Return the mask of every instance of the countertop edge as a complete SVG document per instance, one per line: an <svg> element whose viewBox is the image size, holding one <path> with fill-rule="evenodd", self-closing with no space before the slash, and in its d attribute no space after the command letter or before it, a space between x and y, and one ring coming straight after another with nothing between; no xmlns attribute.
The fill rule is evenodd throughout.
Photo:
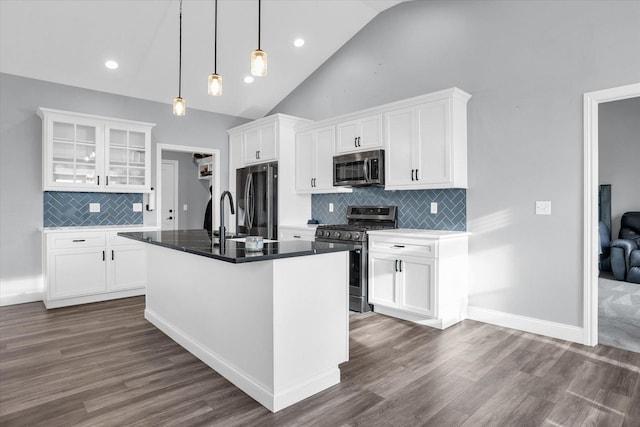
<svg viewBox="0 0 640 427"><path fill-rule="evenodd" d="M79 226L57 227L39 227L39 231L45 234L53 233L76 232L112 231L121 231L125 232L130 231L159 231L160 227L156 226L134 225L107 225L103 226Z"/></svg>

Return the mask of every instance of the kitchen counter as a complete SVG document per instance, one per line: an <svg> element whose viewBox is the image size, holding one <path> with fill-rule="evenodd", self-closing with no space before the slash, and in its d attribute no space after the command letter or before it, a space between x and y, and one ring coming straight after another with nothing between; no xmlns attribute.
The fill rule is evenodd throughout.
<svg viewBox="0 0 640 427"><path fill-rule="evenodd" d="M304 256L347 251L353 249L352 245L304 241L299 240L293 241L265 241L263 251L252 252L245 250L245 243L227 238L223 251L218 244L212 245L212 241L206 230L179 230L172 231L121 232L119 236L124 237L159 246L232 263L242 263Z"/></svg>
<svg viewBox="0 0 640 427"><path fill-rule="evenodd" d="M154 231L158 230L158 226L146 226L142 224L131 224L129 225L102 225L80 226L71 226L49 227L41 227L40 231L44 233L54 233L75 232L79 231L82 232L105 231L125 231L129 230L144 231Z"/></svg>
<svg viewBox="0 0 640 427"><path fill-rule="evenodd" d="M244 242L227 240L224 250L214 246L205 230L118 233L123 237L145 242L147 275L145 319L269 410L275 412L341 382L339 364L348 360L348 273L350 245L318 243L306 241L279 241L265 242L263 252L246 252Z"/></svg>

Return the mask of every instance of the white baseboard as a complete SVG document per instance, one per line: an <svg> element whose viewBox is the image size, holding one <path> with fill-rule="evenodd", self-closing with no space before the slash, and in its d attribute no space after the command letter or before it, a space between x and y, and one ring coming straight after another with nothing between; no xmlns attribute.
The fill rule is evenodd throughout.
<svg viewBox="0 0 640 427"><path fill-rule="evenodd" d="M474 306L468 306L467 318L473 320L541 335L577 343L583 344L583 328L570 325L537 319Z"/></svg>
<svg viewBox="0 0 640 427"><path fill-rule="evenodd" d="M0 280L0 306L4 306L11 305L42 301L44 297L44 292L42 276L32 276L34 277L4 279Z"/></svg>

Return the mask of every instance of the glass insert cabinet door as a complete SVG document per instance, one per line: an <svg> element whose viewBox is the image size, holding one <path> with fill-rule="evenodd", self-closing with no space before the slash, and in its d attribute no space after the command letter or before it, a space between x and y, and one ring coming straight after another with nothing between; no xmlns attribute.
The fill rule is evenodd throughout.
<svg viewBox="0 0 640 427"><path fill-rule="evenodd" d="M100 130L98 126L87 124L74 123L61 121L51 121L50 125L51 139L51 163L49 180L54 183L63 184L90 184L99 185L99 172L97 167L100 157L98 142Z"/></svg>
<svg viewBox="0 0 640 427"><path fill-rule="evenodd" d="M105 184L109 187L127 187L146 186L148 178L147 170L150 156L147 150L147 146L146 142L148 137L146 130L123 129L112 127L107 127L106 132L107 154L107 180Z"/></svg>

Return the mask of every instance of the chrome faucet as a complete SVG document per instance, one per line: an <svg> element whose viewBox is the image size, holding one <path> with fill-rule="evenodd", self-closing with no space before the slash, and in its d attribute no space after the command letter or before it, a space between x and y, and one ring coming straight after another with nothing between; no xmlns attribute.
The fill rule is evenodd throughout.
<svg viewBox="0 0 640 427"><path fill-rule="evenodd" d="M224 204L225 196L228 196L230 205L231 214L235 214L233 197L229 191L225 191L221 194L220 201L220 221L219 234L220 250L224 251L226 231L225 233L225 220L224 222L225 215Z"/></svg>

